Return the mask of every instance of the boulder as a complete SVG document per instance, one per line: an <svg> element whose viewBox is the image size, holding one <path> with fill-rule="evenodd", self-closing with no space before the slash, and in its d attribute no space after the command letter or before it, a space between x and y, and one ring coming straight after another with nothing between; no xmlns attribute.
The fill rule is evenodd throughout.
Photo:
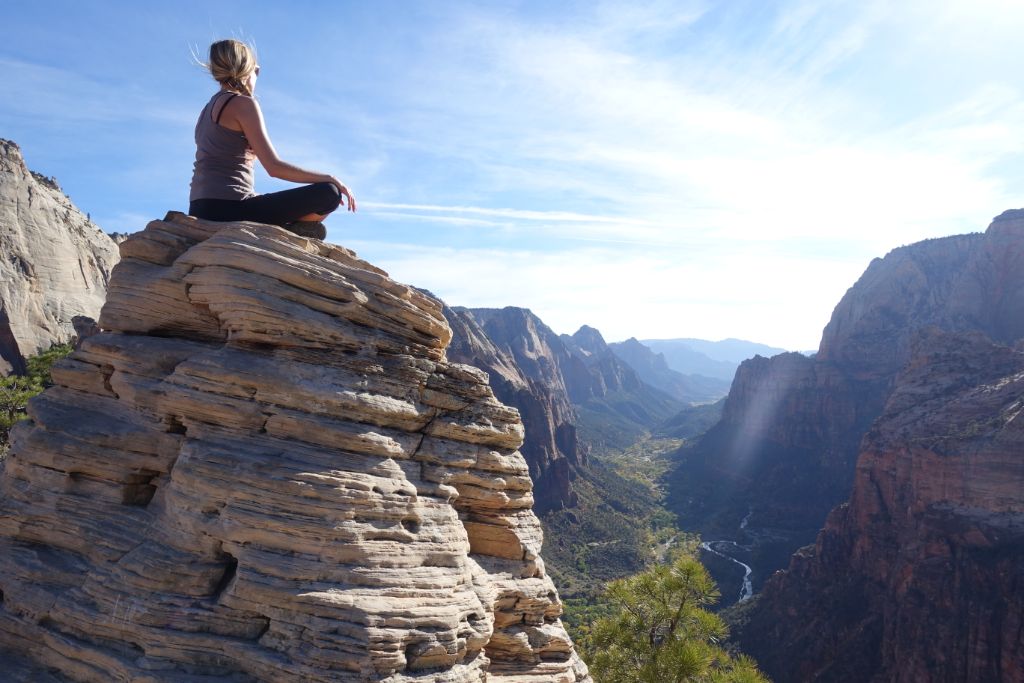
<svg viewBox="0 0 1024 683"><path fill-rule="evenodd" d="M539 555L542 539L527 466L518 449L525 438L519 413L496 400L483 371L445 359L451 333L438 300L392 279L347 249L256 223L213 223L171 213L124 241L98 325L103 329L54 369L52 387L29 403L29 420L16 427L0 480L0 660L18 681L330 681L564 683L590 680L559 619L561 603Z"/></svg>

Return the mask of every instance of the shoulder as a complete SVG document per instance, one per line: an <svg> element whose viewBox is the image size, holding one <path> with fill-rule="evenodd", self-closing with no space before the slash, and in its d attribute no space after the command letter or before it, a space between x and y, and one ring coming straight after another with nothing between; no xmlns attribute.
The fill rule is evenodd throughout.
<svg viewBox="0 0 1024 683"><path fill-rule="evenodd" d="M227 103L226 108L230 108L231 113L236 116L261 116L261 110L258 101L254 98L241 94L237 94Z"/></svg>

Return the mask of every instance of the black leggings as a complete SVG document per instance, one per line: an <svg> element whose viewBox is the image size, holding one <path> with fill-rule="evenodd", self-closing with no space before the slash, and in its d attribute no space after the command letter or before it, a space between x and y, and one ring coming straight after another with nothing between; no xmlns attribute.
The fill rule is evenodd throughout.
<svg viewBox="0 0 1024 683"><path fill-rule="evenodd" d="M334 184L323 182L282 191L260 195L242 200L208 199L197 199L190 202L189 215L206 220L219 221L251 221L275 225L284 226L310 213L325 215L337 209L341 201L340 192Z"/></svg>

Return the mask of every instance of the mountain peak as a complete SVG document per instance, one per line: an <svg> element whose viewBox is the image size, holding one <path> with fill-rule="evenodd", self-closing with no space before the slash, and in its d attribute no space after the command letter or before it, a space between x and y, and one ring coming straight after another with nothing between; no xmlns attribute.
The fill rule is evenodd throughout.
<svg viewBox="0 0 1024 683"><path fill-rule="evenodd" d="M587 325L583 325L570 337L581 349L590 353L596 353L606 349L607 345L601 333L596 329Z"/></svg>

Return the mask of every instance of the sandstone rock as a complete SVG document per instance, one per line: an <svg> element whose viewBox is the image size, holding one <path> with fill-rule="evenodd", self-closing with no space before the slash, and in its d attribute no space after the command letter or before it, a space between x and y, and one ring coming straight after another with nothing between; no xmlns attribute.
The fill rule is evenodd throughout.
<svg viewBox="0 0 1024 683"><path fill-rule="evenodd" d="M743 646L776 681L1024 681L1024 424L1019 420L1024 402L1024 354L993 344L980 334L946 333L931 328L910 344L911 361L897 380L884 412L863 442L850 502L834 510L812 549L796 554L788 571L775 575L736 633Z"/></svg>
<svg viewBox="0 0 1024 683"><path fill-rule="evenodd" d="M451 334L438 301L399 283L346 249L254 223L216 224L172 214L124 240L100 320L104 332L89 338L52 373L56 385L29 403L29 420L17 428L0 479L0 656L16 680L135 681L505 681L509 683L590 681L559 620L561 605L539 554L541 539L528 468L518 450L524 433L518 412L497 402L482 371L445 360Z"/></svg>
<svg viewBox="0 0 1024 683"><path fill-rule="evenodd" d="M77 314L96 318L102 305L111 270L118 258L115 243L74 206L53 179L29 172L17 144L0 138L0 252L5 255L0 261L0 375L22 371L24 358L46 350L53 344L70 342L75 334L72 320Z"/></svg>

